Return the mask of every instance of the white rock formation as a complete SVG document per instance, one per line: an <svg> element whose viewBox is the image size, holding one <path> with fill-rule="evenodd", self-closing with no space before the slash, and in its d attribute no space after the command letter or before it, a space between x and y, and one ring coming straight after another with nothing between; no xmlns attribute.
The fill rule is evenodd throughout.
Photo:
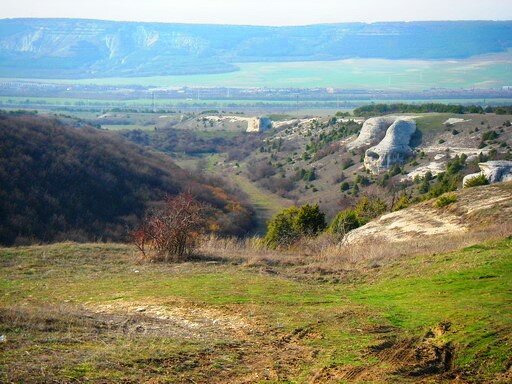
<svg viewBox="0 0 512 384"><path fill-rule="evenodd" d="M253 118L249 120L248 121L248 126L246 130L246 132L251 133L256 133L265 131L271 128L272 126L272 122L269 118L265 117L261 117L259 118Z"/></svg>
<svg viewBox="0 0 512 384"><path fill-rule="evenodd" d="M465 176L463 180L463 186L465 186L468 181L476 177L483 175L485 176L489 183L496 183L501 182L512 181L512 161L487 161L489 162L479 163L479 165L481 172Z"/></svg>
<svg viewBox="0 0 512 384"><path fill-rule="evenodd" d="M359 148L372 146L377 144L385 137L387 129L397 120L397 116L386 116L380 117L371 118L365 121L360 132L358 137L352 142L347 145L348 150L352 150L359 149Z"/></svg>
<svg viewBox="0 0 512 384"><path fill-rule="evenodd" d="M384 139L377 145L367 150L365 155L364 164L372 173L376 174L388 168L397 163L403 163L406 159L412 155L412 151L409 145L412 136L416 130L416 123L412 120L397 119L387 130Z"/></svg>

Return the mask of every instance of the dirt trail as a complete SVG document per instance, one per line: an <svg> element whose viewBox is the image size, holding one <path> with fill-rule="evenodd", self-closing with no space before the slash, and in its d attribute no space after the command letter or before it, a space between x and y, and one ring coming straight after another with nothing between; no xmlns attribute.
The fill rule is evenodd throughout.
<svg viewBox="0 0 512 384"><path fill-rule="evenodd" d="M255 208L258 224L257 233L260 234L264 233L266 228L266 222L274 215L283 209L293 204L292 201L281 197L263 189L248 180L245 176L233 174L229 176L230 180L248 195L251 205Z"/></svg>
<svg viewBox="0 0 512 384"><path fill-rule="evenodd" d="M310 348L302 343L302 339L311 337L311 328L299 328L288 334L268 327L268 324L261 323L244 315L216 308L198 307L185 302L145 302L116 301L108 304L89 304L85 306L91 318L100 318L109 323L114 324L125 333L141 336L151 335L203 342L220 342L216 346L193 356L197 361L194 374L202 376L210 369L213 361L224 355L237 355L237 365L245 370L225 370L216 373L207 380L211 383L253 383L265 380L286 380L297 375L304 363L312 361L313 355ZM192 372L183 372L184 382L188 382L187 375L192 375ZM162 361L162 364L177 364L176 360Z"/></svg>
<svg viewBox="0 0 512 384"><path fill-rule="evenodd" d="M237 339L244 338L253 331L254 325L249 320L238 315L228 314L220 310L211 308L203 308L177 303L158 303L117 301L114 303L86 306L88 310L97 314L115 316L131 316L131 327L138 332L158 332L185 339L202 339L207 338L211 339L232 338Z"/></svg>

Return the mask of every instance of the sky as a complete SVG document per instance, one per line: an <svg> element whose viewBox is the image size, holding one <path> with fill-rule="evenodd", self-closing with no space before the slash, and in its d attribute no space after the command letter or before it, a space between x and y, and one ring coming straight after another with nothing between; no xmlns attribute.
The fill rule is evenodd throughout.
<svg viewBox="0 0 512 384"><path fill-rule="evenodd" d="M28 17L83 18L130 21L141 21L259 25L301 25L321 23L432 20L512 20L512 0L2 0L3 4L0 9L0 18Z"/></svg>

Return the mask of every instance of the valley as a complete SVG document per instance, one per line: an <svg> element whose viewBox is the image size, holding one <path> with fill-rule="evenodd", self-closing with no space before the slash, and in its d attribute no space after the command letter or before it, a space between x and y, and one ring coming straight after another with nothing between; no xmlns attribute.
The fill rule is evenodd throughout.
<svg viewBox="0 0 512 384"><path fill-rule="evenodd" d="M389 0L385 2L289 1L141 1L35 2L28 0L0 7L0 384L163 383L190 384L323 384L346 383L503 384L512 382L512 26L510 5L492 0L484 3Z"/></svg>

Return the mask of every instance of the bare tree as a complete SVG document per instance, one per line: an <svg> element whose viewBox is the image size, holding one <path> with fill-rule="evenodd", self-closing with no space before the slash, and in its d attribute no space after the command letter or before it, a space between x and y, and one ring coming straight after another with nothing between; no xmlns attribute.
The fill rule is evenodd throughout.
<svg viewBox="0 0 512 384"><path fill-rule="evenodd" d="M189 256L196 247L198 238L205 226L205 205L194 199L190 193L183 193L173 197L167 197L163 208L154 210L146 215L141 226L131 234L134 243L139 250L144 258L151 261L180 261Z"/></svg>

